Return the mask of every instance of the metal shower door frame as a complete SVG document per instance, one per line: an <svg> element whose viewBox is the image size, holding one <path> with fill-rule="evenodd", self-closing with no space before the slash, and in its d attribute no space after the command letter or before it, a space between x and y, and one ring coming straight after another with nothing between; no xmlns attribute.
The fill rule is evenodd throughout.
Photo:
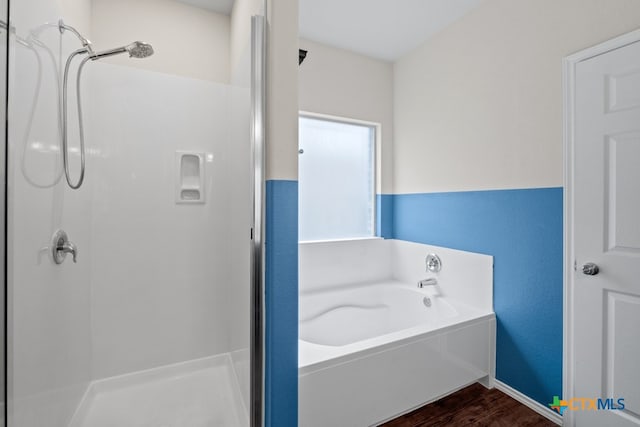
<svg viewBox="0 0 640 427"><path fill-rule="evenodd" d="M265 218L265 167L266 123L266 52L267 23L265 16L257 15L252 17L251 34L251 167L253 178L251 193L253 212L250 234L251 238L250 273L251 298L250 307L250 423L250 427L260 427L264 425L264 344L265 322L264 285L265 261L264 256Z"/></svg>
<svg viewBox="0 0 640 427"><path fill-rule="evenodd" d="M0 99L2 114L0 128L1 139L4 144L0 149L0 176L2 181L0 198L1 202L0 211L1 242L0 257L0 274L2 286L1 293L2 320L3 326L0 330L2 334L2 348L3 362L1 367L4 381L0 384L2 396L0 396L2 403L2 409L0 409L0 417L4 425L8 427L8 326L8 311L7 248L7 236L8 226L7 217L8 199L7 195L8 191L7 185L8 179L8 126L7 113L8 109L9 59L9 41L10 25L9 20L10 0L6 0L5 7L0 12L0 20L4 22L6 27L4 34L0 38L0 42L5 44L5 57L0 59L0 65L3 69L5 79L1 79L0 84L4 85L4 98Z"/></svg>

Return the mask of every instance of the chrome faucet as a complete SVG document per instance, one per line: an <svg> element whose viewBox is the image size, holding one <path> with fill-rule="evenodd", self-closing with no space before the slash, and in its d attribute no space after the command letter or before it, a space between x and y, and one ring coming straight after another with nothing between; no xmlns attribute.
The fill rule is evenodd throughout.
<svg viewBox="0 0 640 427"><path fill-rule="evenodd" d="M418 282L418 288L423 288L427 286L434 286L438 284L437 279L435 278L428 278Z"/></svg>

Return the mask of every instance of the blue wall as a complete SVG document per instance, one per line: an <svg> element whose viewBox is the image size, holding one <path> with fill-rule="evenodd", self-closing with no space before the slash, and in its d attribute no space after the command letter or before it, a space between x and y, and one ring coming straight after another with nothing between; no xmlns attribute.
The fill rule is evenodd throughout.
<svg viewBox="0 0 640 427"><path fill-rule="evenodd" d="M391 237L398 239L494 255L494 307L497 317L497 333L496 378L545 405L556 395L562 395L562 306L563 284L563 188L536 189L390 195L381 196L383 213L391 210L391 218L379 218L379 228L387 238L391 227Z"/></svg>
<svg viewBox="0 0 640 427"><path fill-rule="evenodd" d="M562 188L436 193L378 196L378 234L387 237L489 254L494 256L494 306L497 317L497 378L505 383L545 405L556 395L562 395L562 215L563 199ZM267 426L289 427L297 425L297 367L298 305L297 220L298 186L296 181L274 181L266 184L266 270L265 296L266 314L265 417Z"/></svg>
<svg viewBox="0 0 640 427"><path fill-rule="evenodd" d="M376 236L387 238L392 238L393 234L393 195L384 195L378 194L376 197Z"/></svg>
<svg viewBox="0 0 640 427"><path fill-rule="evenodd" d="M265 342L265 424L269 427L297 427L298 362L298 181L271 180L266 182L265 245L265 305L266 311Z"/></svg>

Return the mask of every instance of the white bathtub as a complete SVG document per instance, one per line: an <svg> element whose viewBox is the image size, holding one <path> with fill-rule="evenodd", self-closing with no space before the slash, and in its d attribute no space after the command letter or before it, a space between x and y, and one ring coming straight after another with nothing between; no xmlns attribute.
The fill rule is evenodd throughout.
<svg viewBox="0 0 640 427"><path fill-rule="evenodd" d="M325 292L306 295L300 300L301 312L299 338L308 343L334 347L342 347L362 341L373 339L375 343L381 342L379 338L391 334L395 334L387 339L396 340L404 336L416 334L413 329L436 329L445 325L452 319L458 318L461 313L474 311L461 306L459 311L446 299L419 289L414 286L409 287L396 282L382 282L351 287L331 292ZM426 305L424 298L428 298Z"/></svg>
<svg viewBox="0 0 640 427"><path fill-rule="evenodd" d="M475 306L451 295L457 292L446 292L447 287L452 287L444 275L443 286L420 289L415 284L390 278L365 283L307 289L300 294L299 355L299 425L303 427L326 426L366 426L378 424L441 397L478 380L489 386L493 377L495 332L495 320L491 305ZM425 304L424 297L429 297L430 307Z"/></svg>
<svg viewBox="0 0 640 427"><path fill-rule="evenodd" d="M479 380L490 387L494 375L495 319L493 312L493 260L491 256L401 241L376 239L367 241L328 242L300 244L299 405L299 425L303 427L328 426L348 427L376 425L432 401ZM437 273L425 273L425 258L428 253L437 253L442 261L442 270ZM417 288L417 281L434 276L438 282L438 287ZM430 297L430 306L425 305L424 297Z"/></svg>

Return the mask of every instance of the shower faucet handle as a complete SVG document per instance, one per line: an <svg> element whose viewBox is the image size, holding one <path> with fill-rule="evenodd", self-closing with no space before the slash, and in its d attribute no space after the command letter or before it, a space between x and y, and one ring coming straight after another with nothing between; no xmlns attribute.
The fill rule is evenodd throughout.
<svg viewBox="0 0 640 427"><path fill-rule="evenodd" d="M67 254L72 254L74 264L77 263L77 255L78 251L75 244L68 240L68 236L64 230L57 230L54 234L52 241L51 247L53 260L57 264L61 264L65 259Z"/></svg>
<svg viewBox="0 0 640 427"><path fill-rule="evenodd" d="M77 247L71 242L67 242L62 245L62 247L58 247L57 249L59 252L63 252L65 254L70 253L72 254L73 262L77 264Z"/></svg>

